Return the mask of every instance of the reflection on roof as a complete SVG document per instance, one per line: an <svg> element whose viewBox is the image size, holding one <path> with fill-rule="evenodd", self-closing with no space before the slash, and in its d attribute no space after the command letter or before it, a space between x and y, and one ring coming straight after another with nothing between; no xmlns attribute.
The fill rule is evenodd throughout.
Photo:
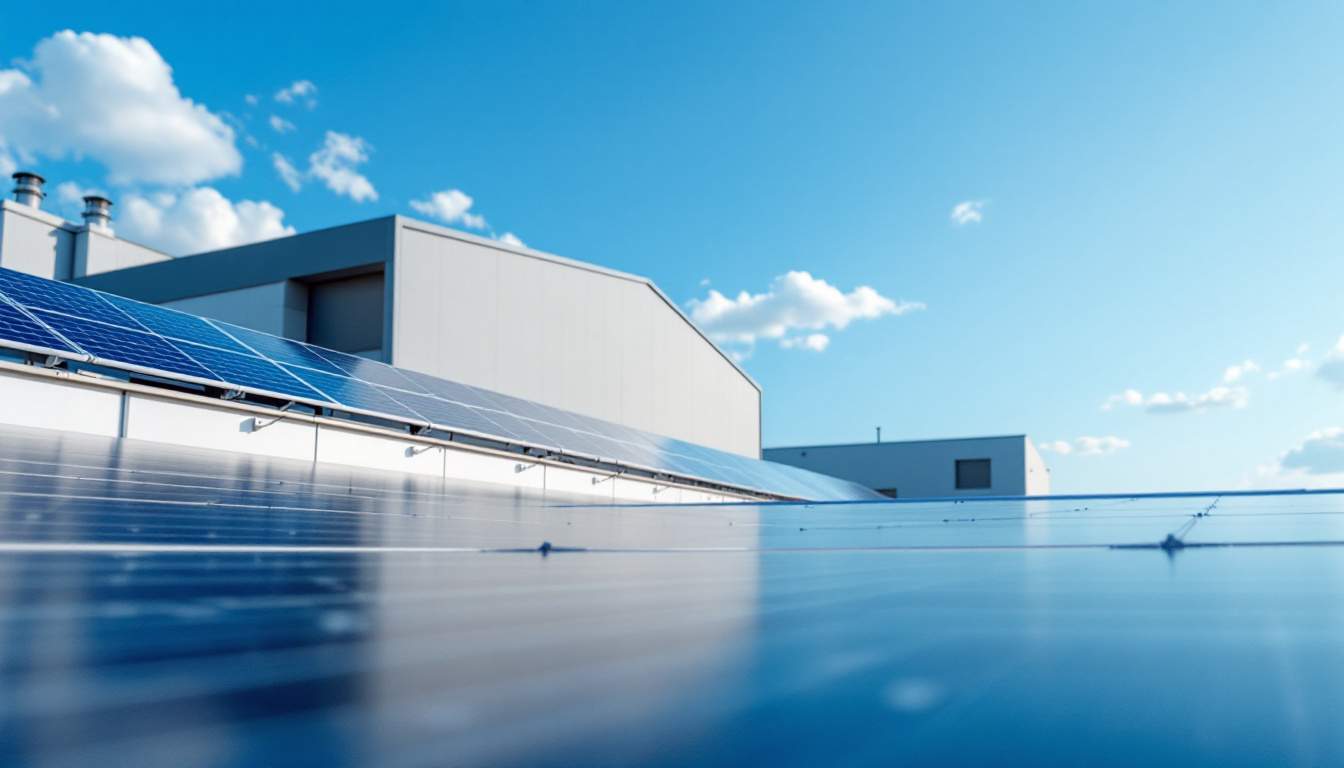
<svg viewBox="0 0 1344 768"><path fill-rule="evenodd" d="M795 765L990 764L1326 765L1344 762L1336 715L1344 704L1344 497L1334 494L1151 496L939 502L631 507L585 505L430 479L34 431L0 430L0 764L661 765L758 763Z"/></svg>

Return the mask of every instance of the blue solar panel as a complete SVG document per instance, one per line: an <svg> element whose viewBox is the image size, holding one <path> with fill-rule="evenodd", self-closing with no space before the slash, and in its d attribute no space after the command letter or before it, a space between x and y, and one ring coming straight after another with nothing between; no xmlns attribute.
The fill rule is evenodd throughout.
<svg viewBox="0 0 1344 768"><path fill-rule="evenodd" d="M391 387L418 393L425 393L424 389L399 372L399 370L383 363L352 355L309 345L304 345L310 351L319 355L337 367L347 376L386 387Z"/></svg>
<svg viewBox="0 0 1344 768"><path fill-rule="evenodd" d="M0 343L11 342L53 351L77 353L79 352L2 298L0 298Z"/></svg>
<svg viewBox="0 0 1344 768"><path fill-rule="evenodd" d="M238 387L316 401L326 401L325 397L276 365L262 358L247 354L240 354L184 342L177 342L179 348L214 373L216 378Z"/></svg>
<svg viewBox="0 0 1344 768"><path fill-rule="evenodd" d="M503 439L507 441L517 441L517 436L509 434L497 423L489 419L480 411L452 402L433 397L397 390L383 390L385 394L425 417L428 421L437 427L450 431L465 430L483 436Z"/></svg>
<svg viewBox="0 0 1344 768"><path fill-rule="evenodd" d="M278 363L302 366L326 373L345 376L343 371L299 342L251 330L234 325L217 321L211 322L262 356Z"/></svg>
<svg viewBox="0 0 1344 768"><path fill-rule="evenodd" d="M428 425L429 420L389 396L373 385L343 376L332 375L308 369L282 364L283 368L342 407L377 415L382 414Z"/></svg>
<svg viewBox="0 0 1344 768"><path fill-rule="evenodd" d="M243 354L250 354L247 349L203 319L189 314L112 295L105 295L105 298L146 328L159 335L193 343L206 345Z"/></svg>
<svg viewBox="0 0 1344 768"><path fill-rule="evenodd" d="M414 381L421 388L440 398L457 402L461 404L478 408L498 408L494 401L485 394L483 390L464 384L443 379L415 371L398 368L399 372Z"/></svg>
<svg viewBox="0 0 1344 768"><path fill-rule="evenodd" d="M164 372L189 376L200 379L217 380L215 376L162 339L146 332L137 331L41 310L34 310L42 321L105 364L112 365L132 365Z"/></svg>
<svg viewBox="0 0 1344 768"><path fill-rule="evenodd" d="M88 289L64 283L44 279L6 269L0 269L0 292L19 304L31 309L46 309L134 329L141 328L131 318L104 299L99 293Z"/></svg>

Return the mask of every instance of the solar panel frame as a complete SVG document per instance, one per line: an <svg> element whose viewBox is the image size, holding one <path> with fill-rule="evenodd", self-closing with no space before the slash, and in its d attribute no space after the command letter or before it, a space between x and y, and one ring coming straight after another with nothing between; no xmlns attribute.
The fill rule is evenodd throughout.
<svg viewBox="0 0 1344 768"><path fill-rule="evenodd" d="M281 399L301 400L329 407L336 404L284 369L267 359L254 355L237 353L226 350L174 339L165 339L203 366L233 389Z"/></svg>
<svg viewBox="0 0 1344 768"><path fill-rule="evenodd" d="M303 346L338 368L346 376L372 384L422 394L429 394L429 392L404 375L396 368L384 363L357 356L304 343Z"/></svg>
<svg viewBox="0 0 1344 768"><path fill-rule="evenodd" d="M228 384L214 377L214 374L166 340L152 333L75 317L36 308L33 312L47 325L88 353L93 362L110 367L157 376L181 377L198 384L219 387Z"/></svg>
<svg viewBox="0 0 1344 768"><path fill-rule="evenodd" d="M0 344L21 351L60 356L88 358L88 354L35 317L30 313L4 296L0 294Z"/></svg>
<svg viewBox="0 0 1344 768"><path fill-rule="evenodd" d="M39 309L78 318L94 320L115 326L137 330L147 330L96 291L67 283L41 278L12 270L0 268L0 292L8 296L13 302L31 310ZM72 308L80 311L71 312Z"/></svg>
<svg viewBox="0 0 1344 768"><path fill-rule="evenodd" d="M340 368L308 349L307 345L293 340L215 320L209 320L211 324L236 340L259 356L286 366L296 366L338 376L347 376Z"/></svg>
<svg viewBox="0 0 1344 768"><path fill-rule="evenodd" d="M334 409L378 418L407 421L418 426L430 427L430 420L387 395L377 386L360 380L282 363L277 364L304 383L316 390L334 404Z"/></svg>
<svg viewBox="0 0 1344 768"><path fill-rule="evenodd" d="M103 297L129 316L145 329L164 338L217 348L240 354L254 354L253 352L203 318L169 308L153 305L114 295L108 294Z"/></svg>

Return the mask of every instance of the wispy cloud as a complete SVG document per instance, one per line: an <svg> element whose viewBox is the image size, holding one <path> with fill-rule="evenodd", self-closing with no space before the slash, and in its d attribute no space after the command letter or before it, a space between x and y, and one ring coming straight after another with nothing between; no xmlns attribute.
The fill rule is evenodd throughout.
<svg viewBox="0 0 1344 768"><path fill-rule="evenodd" d="M235 144L235 132L222 117L182 95L173 80L171 68L149 42L142 38L76 32L65 30L40 41L22 68L0 70L0 155L31 163L38 157L88 157L105 166L113 184L139 183L185 185L239 173L243 160Z"/></svg>
<svg viewBox="0 0 1344 768"><path fill-rule="evenodd" d="M1240 363L1226 367L1223 377L1223 382L1226 384L1234 383L1251 374L1259 373L1262 368L1254 361L1248 359Z"/></svg>
<svg viewBox="0 0 1344 768"><path fill-rule="evenodd" d="M1062 455L1099 456L1111 454L1123 449L1128 448L1131 444L1129 440L1115 436L1081 436L1071 440L1058 440L1043 442L1038 447L1044 451Z"/></svg>
<svg viewBox="0 0 1344 768"><path fill-rule="evenodd" d="M779 340L783 347L822 351L829 344L830 338L819 332L826 329L843 330L853 321L907 313L926 308L923 303L898 301L885 297L869 286L860 286L847 293L805 271L791 271L774 279L766 292L757 294L742 291L733 299L711 288L704 299L693 299L688 302L691 317L715 342L752 346L760 339ZM818 332L799 336L798 331Z"/></svg>
<svg viewBox="0 0 1344 768"><path fill-rule="evenodd" d="M968 200L957 203L950 212L950 220L957 226L963 226L974 223L979 223L983 221L983 213L986 201L982 200Z"/></svg>
<svg viewBox="0 0 1344 768"><path fill-rule="evenodd" d="M517 236L511 232L506 232L499 236L498 240L506 244L518 247L526 247L526 244Z"/></svg>
<svg viewBox="0 0 1344 768"><path fill-rule="evenodd" d="M1118 406L1132 406L1141 407L1148 413L1165 414L1202 411L1210 408L1223 407L1241 408L1246 406L1249 400L1249 394L1245 387L1218 385L1204 392L1193 395L1180 391L1173 392L1157 391L1146 396L1137 389L1128 389L1121 393L1110 396L1102 405L1102 410L1109 411Z"/></svg>
<svg viewBox="0 0 1344 768"><path fill-rule="evenodd" d="M294 123L277 115L271 115L268 120L269 125L276 133L283 134L294 131L296 127Z"/></svg>
<svg viewBox="0 0 1344 768"><path fill-rule="evenodd" d="M782 349L804 349L817 352L825 351L829 345L830 339L827 335L819 333L814 333L801 336L782 338L779 343Z"/></svg>
<svg viewBox="0 0 1344 768"><path fill-rule="evenodd" d="M277 151L272 156L272 165L283 182L294 192L298 192L302 186L302 174L292 163L289 159Z"/></svg>
<svg viewBox="0 0 1344 768"><path fill-rule="evenodd" d="M275 101L285 104L301 103L309 109L313 109L317 104L316 96L317 88L313 82L305 79L298 80L279 90L274 95Z"/></svg>

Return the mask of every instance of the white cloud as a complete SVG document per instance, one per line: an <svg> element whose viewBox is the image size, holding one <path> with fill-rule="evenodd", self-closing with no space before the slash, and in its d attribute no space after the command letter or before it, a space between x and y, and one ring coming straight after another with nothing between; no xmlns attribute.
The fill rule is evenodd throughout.
<svg viewBox="0 0 1344 768"><path fill-rule="evenodd" d="M8 179L17 169L16 163L10 155L4 150L3 141L0 139L0 179Z"/></svg>
<svg viewBox="0 0 1344 768"><path fill-rule="evenodd" d="M314 108L317 104L316 98L317 88L310 80L298 80L274 93L274 99L278 102L286 104L293 104L297 102L301 102L310 109Z"/></svg>
<svg viewBox="0 0 1344 768"><path fill-rule="evenodd" d="M484 229L487 225L484 216L470 212L474 199L459 189L449 189L432 193L427 199L410 201L410 208L422 214L452 224L459 224L472 229Z"/></svg>
<svg viewBox="0 0 1344 768"><path fill-rule="evenodd" d="M1102 405L1102 410L1110 410L1119 405L1132 406L1140 406L1149 413L1172 413L1201 411L1213 407L1230 406L1236 408L1246 407L1250 396L1244 387L1219 385L1209 390L1192 396L1180 391L1172 393L1161 391L1145 396L1138 390L1128 389L1122 393L1110 396Z"/></svg>
<svg viewBox="0 0 1344 768"><path fill-rule="evenodd" d="M239 172L242 164L233 129L219 116L181 95L173 80L171 68L145 38L63 31L41 40L23 69L0 70L0 155L11 155L25 163L41 158L88 157L106 166L111 183L147 182L165 184L190 184Z"/></svg>
<svg viewBox="0 0 1344 768"><path fill-rule="evenodd" d="M766 293L752 294L744 291L731 299L711 288L704 299L692 299L688 304L692 320L716 342L752 346L759 339L784 339L794 331L844 330L853 320L878 318L887 315L899 315L926 308L922 303L892 301L868 286L859 286L847 294L804 271L791 271L774 279ZM827 342L813 342L810 346L804 341L802 348L815 349Z"/></svg>
<svg viewBox="0 0 1344 768"><path fill-rule="evenodd" d="M822 352L829 346L830 340L827 335L819 333L815 333L802 336L781 338L780 343L781 348L788 349L805 349L818 352Z"/></svg>
<svg viewBox="0 0 1344 768"><path fill-rule="evenodd" d="M1338 342L1327 354L1317 370L1317 375L1323 379L1339 388L1344 389L1344 336L1341 336Z"/></svg>
<svg viewBox="0 0 1344 768"><path fill-rule="evenodd" d="M268 120L269 125L276 133L283 134L297 130L294 123L277 115L271 115Z"/></svg>
<svg viewBox="0 0 1344 768"><path fill-rule="evenodd" d="M259 104L259 99L257 95L253 94L244 94L244 102L250 106L255 106Z"/></svg>
<svg viewBox="0 0 1344 768"><path fill-rule="evenodd" d="M1223 382L1229 384L1237 381L1250 374L1257 373L1261 370L1258 364L1253 361L1248 359L1240 363L1227 367L1224 373Z"/></svg>
<svg viewBox="0 0 1344 768"><path fill-rule="evenodd" d="M122 214L118 221L120 233L132 240L143 242L172 254L180 255L221 248L293 234L295 229L283 223L284 212L270 203L245 200L233 203L211 187L196 187L177 194L164 192L147 196L130 195L122 202Z"/></svg>
<svg viewBox="0 0 1344 768"><path fill-rule="evenodd" d="M277 152L272 154L272 165L283 182L294 192L298 192L302 185L302 174L285 156Z"/></svg>
<svg viewBox="0 0 1344 768"><path fill-rule="evenodd" d="M501 242L518 247L526 247L526 244L512 232L505 232L498 238Z"/></svg>
<svg viewBox="0 0 1344 768"><path fill-rule="evenodd" d="M956 204L950 214L951 221L958 226L964 226L968 224L983 222L983 211L986 201L980 200L967 200Z"/></svg>
<svg viewBox="0 0 1344 768"><path fill-rule="evenodd" d="M1046 441L1038 446L1041 450L1062 455L1070 455L1076 453L1082 456L1097 456L1110 454L1129 447L1131 443L1126 439L1115 436L1081 436L1071 441L1067 440Z"/></svg>
<svg viewBox="0 0 1344 768"><path fill-rule="evenodd" d="M323 181L330 190L358 202L377 200L379 195L371 182L354 168L368 161L368 145L362 138L327 130L323 146L310 155L308 174Z"/></svg>
<svg viewBox="0 0 1344 768"><path fill-rule="evenodd" d="M1314 475L1344 473L1344 428L1334 427L1312 432L1297 446L1286 452L1280 459L1280 466L1286 470L1295 470Z"/></svg>

